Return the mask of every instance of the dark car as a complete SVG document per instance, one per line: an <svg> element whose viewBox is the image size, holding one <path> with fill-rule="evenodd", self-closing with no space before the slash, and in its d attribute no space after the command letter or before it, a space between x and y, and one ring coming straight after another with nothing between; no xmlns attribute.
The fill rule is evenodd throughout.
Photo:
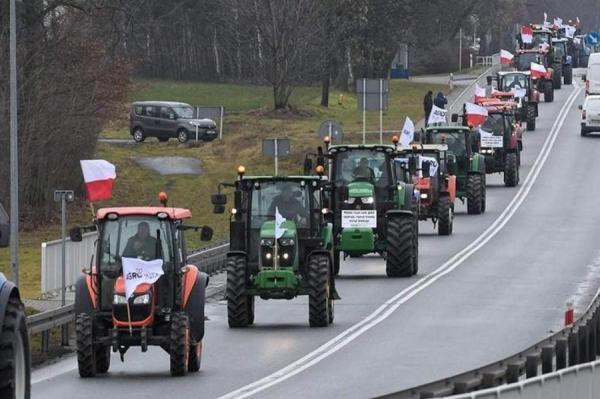
<svg viewBox="0 0 600 399"><path fill-rule="evenodd" d="M197 118L193 107L188 104L179 102L151 101L133 102L130 113L130 132L133 138L137 142L142 142L148 137L157 137L159 141L163 142L167 141L171 138L177 138L179 142L184 143L191 139L196 140L211 141L218 137L218 132L216 124L212 119L201 119Z"/></svg>

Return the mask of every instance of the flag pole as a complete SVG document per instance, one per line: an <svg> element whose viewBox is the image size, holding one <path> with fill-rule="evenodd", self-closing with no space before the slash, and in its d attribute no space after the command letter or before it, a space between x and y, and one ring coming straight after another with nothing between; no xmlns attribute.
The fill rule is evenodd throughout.
<svg viewBox="0 0 600 399"><path fill-rule="evenodd" d="M96 219L95 218L95 211L94 206L92 202L89 202L89 206L92 214L92 220Z"/></svg>
<svg viewBox="0 0 600 399"><path fill-rule="evenodd" d="M132 336L132 325L130 309L129 299L127 299L127 306L126 304L127 310L128 320L130 336Z"/></svg>

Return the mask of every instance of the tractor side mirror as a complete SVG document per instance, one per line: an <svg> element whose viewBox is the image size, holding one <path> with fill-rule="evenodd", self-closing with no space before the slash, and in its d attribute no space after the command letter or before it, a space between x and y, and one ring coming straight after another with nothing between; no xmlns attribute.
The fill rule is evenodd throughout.
<svg viewBox="0 0 600 399"><path fill-rule="evenodd" d="M313 162L311 158L306 157L304 161L304 167L303 165L304 170L304 174L306 175L310 174L313 168Z"/></svg>
<svg viewBox="0 0 600 399"><path fill-rule="evenodd" d="M453 113L451 116L451 122L454 123L458 122L459 116L457 113Z"/></svg>
<svg viewBox="0 0 600 399"><path fill-rule="evenodd" d="M203 241L210 241L212 238L213 234L213 230L211 227L207 226L202 226L200 233L200 240Z"/></svg>
<svg viewBox="0 0 600 399"><path fill-rule="evenodd" d="M417 142L421 142L422 135L423 131L423 129L419 130L421 131L415 131L414 134L413 141Z"/></svg>
<svg viewBox="0 0 600 399"><path fill-rule="evenodd" d="M325 166L325 157L323 155L319 155L317 158L317 166Z"/></svg>
<svg viewBox="0 0 600 399"><path fill-rule="evenodd" d="M408 160L408 168L409 172L411 175L415 175L417 171L417 161L415 157L410 157Z"/></svg>
<svg viewBox="0 0 600 399"><path fill-rule="evenodd" d="M582 77L582 81L585 81L583 82L587 81L587 76L585 73Z"/></svg>
<svg viewBox="0 0 600 399"><path fill-rule="evenodd" d="M82 235L82 230L80 227L77 227L70 229L69 234L70 240L73 242L81 242L83 238Z"/></svg>
<svg viewBox="0 0 600 399"><path fill-rule="evenodd" d="M221 205L215 205L213 208L213 213L216 214L223 214L225 211L225 206Z"/></svg>
<svg viewBox="0 0 600 399"><path fill-rule="evenodd" d="M322 207L326 209L329 209L330 207L330 202L329 198L323 198L322 203Z"/></svg>
<svg viewBox="0 0 600 399"><path fill-rule="evenodd" d="M8 223L0 223L0 247L5 247L9 245L10 239L10 227Z"/></svg>
<svg viewBox="0 0 600 399"><path fill-rule="evenodd" d="M486 77L487 83L487 85L490 86L492 85L492 78L493 80L492 76L488 76Z"/></svg>
<svg viewBox="0 0 600 399"><path fill-rule="evenodd" d="M421 169L422 175L424 178L428 178L431 176L430 171L430 162L426 161L424 161L423 163L422 161L422 165Z"/></svg>
<svg viewBox="0 0 600 399"><path fill-rule="evenodd" d="M581 110L583 110L583 106L582 105L578 105L578 109Z"/></svg>
<svg viewBox="0 0 600 399"><path fill-rule="evenodd" d="M218 193L220 194L215 194L211 196L211 200L212 204L216 206L217 205L223 206L227 204L227 198L225 194L222 194Z"/></svg>
<svg viewBox="0 0 600 399"><path fill-rule="evenodd" d="M349 197L349 190L347 186L343 186L339 188L339 192L340 200L342 201L346 201Z"/></svg>

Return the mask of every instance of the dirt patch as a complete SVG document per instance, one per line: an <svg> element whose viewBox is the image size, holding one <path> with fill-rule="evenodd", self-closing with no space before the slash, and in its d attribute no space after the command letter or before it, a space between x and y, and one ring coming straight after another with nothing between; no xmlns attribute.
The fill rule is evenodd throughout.
<svg viewBox="0 0 600 399"><path fill-rule="evenodd" d="M132 158L138 165L161 175L200 175L202 172L200 160L189 157L134 157Z"/></svg>

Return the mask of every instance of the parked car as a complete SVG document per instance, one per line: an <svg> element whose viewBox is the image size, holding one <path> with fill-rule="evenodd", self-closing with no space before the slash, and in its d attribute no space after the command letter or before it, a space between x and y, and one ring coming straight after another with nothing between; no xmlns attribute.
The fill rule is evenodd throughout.
<svg viewBox="0 0 600 399"><path fill-rule="evenodd" d="M600 94L600 53L594 53L590 55L586 72L583 76L583 80L585 83L585 89L586 95L596 95Z"/></svg>
<svg viewBox="0 0 600 399"><path fill-rule="evenodd" d="M579 106L579 109L582 110L581 131L581 136L585 136L591 132L600 132L600 95L590 95L585 98L584 104Z"/></svg>
<svg viewBox="0 0 600 399"><path fill-rule="evenodd" d="M188 104L179 102L151 101L146 101L142 102L134 102L131 107L130 116L130 132L135 142L142 142L148 137L156 137L160 142L165 142L172 138L177 138L179 142L184 143L190 140L196 140L211 141L218 137L218 132L216 123L210 119L200 119L196 117L194 108Z"/></svg>

